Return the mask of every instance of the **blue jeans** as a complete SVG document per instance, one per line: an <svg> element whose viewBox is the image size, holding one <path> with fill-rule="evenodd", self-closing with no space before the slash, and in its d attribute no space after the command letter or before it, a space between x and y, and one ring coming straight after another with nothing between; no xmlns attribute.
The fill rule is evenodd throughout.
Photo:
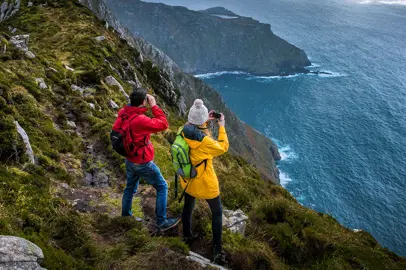
<svg viewBox="0 0 406 270"><path fill-rule="evenodd" d="M133 211L131 211L133 196L137 190L140 178L144 179L147 183L153 186L156 190L156 216L158 225L162 224L166 219L167 196L168 186L160 171L160 169L155 165L153 161L146 163L138 165L131 162L126 159L125 163L126 165L126 174L127 180L126 187L124 191L122 202L122 216L131 216Z"/></svg>

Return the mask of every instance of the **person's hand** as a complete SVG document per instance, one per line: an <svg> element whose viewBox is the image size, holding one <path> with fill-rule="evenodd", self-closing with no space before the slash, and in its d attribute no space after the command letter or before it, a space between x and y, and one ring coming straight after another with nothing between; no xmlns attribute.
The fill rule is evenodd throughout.
<svg viewBox="0 0 406 270"><path fill-rule="evenodd" d="M212 121L217 120L217 119L213 117L213 112L214 114L215 110L211 110L209 113L209 119L207 120Z"/></svg>
<svg viewBox="0 0 406 270"><path fill-rule="evenodd" d="M152 95L148 94L147 95L147 100L151 108L156 105L156 101L154 97Z"/></svg>
<svg viewBox="0 0 406 270"><path fill-rule="evenodd" d="M223 113L221 113L221 116L219 120L218 118L218 123L219 127L223 126L224 128L225 124L225 117Z"/></svg>

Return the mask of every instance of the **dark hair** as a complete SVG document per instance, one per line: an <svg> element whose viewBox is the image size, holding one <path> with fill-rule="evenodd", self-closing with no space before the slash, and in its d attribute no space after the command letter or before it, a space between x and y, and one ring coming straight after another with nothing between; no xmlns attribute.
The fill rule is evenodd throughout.
<svg viewBox="0 0 406 270"><path fill-rule="evenodd" d="M136 88L138 89L134 89L130 96L131 106L138 106L142 105L142 104L147 97L147 90L143 88Z"/></svg>

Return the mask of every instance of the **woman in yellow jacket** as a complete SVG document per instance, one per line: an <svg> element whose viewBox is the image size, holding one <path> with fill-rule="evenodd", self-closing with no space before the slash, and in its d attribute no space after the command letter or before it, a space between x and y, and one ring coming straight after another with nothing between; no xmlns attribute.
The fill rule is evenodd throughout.
<svg viewBox="0 0 406 270"><path fill-rule="evenodd" d="M223 113L220 119L215 119L204 105L202 100L197 99L189 111L188 118L188 123L184 126L182 134L190 149L190 155L191 163L197 167L197 176L188 183L181 181L182 188L186 188L185 197L185 202L182 214L183 232L186 241L193 238L191 229L192 217L192 213L195 203L195 198L205 199L209 205L212 213L213 251L213 261L219 263L224 260L221 247L222 227L222 208L220 196L219 182L212 163L214 158L227 152L229 145L225 127L225 121ZM219 128L217 140L213 139L207 129L207 122L211 120L217 120Z"/></svg>

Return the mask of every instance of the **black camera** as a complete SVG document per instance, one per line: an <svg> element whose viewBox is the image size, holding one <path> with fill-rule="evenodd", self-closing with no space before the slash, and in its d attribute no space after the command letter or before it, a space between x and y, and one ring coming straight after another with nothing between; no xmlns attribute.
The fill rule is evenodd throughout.
<svg viewBox="0 0 406 270"><path fill-rule="evenodd" d="M211 116L216 119L220 119L222 115L221 113L213 112L212 112Z"/></svg>

